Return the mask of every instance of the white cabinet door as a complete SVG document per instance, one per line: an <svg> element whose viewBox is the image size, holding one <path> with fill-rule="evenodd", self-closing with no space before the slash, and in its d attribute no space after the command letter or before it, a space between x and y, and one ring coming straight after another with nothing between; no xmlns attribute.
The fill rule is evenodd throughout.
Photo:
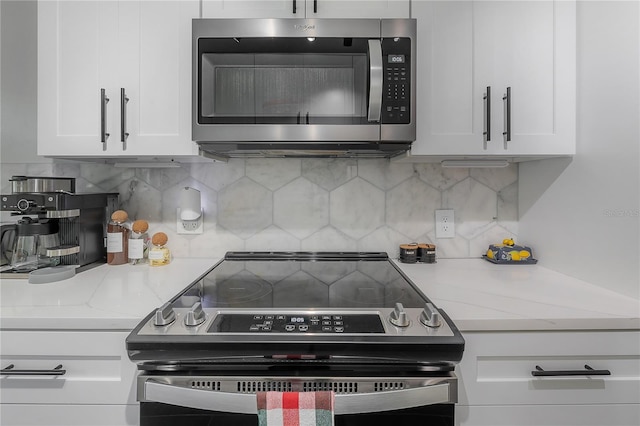
<svg viewBox="0 0 640 426"><path fill-rule="evenodd" d="M202 0L202 18L305 18L305 0Z"/></svg>
<svg viewBox="0 0 640 426"><path fill-rule="evenodd" d="M116 2L104 1L81 2L75 1L38 1L38 127L37 154L47 156L53 156L61 154L86 156L116 153L118 147L111 142L115 140L115 135L105 144L101 143L101 101L100 90L114 87L117 74L117 26L118 8ZM113 95L105 112L109 125L117 113L117 101Z"/></svg>
<svg viewBox="0 0 640 426"><path fill-rule="evenodd" d="M417 136L411 151L411 156L431 156L438 159L469 157L537 157L575 154L575 40L576 34L575 1L526 1L518 2L464 1L458 2L420 1L412 3L412 14L418 22ZM506 129L506 89L510 87L510 142L505 142L503 134ZM489 133L490 141L484 142L485 132Z"/></svg>
<svg viewBox="0 0 640 426"><path fill-rule="evenodd" d="M410 0L306 0L306 12L307 18L410 18Z"/></svg>
<svg viewBox="0 0 640 426"><path fill-rule="evenodd" d="M134 426L139 425L139 403L127 405L53 405L43 404L39 405L33 404L26 406L22 404L2 404L0 415L0 424L4 426Z"/></svg>
<svg viewBox="0 0 640 426"><path fill-rule="evenodd" d="M38 3L38 155L67 157L178 156L197 155L197 145L191 141L191 20L199 15L199 0L171 1L47 1ZM109 101L102 112L101 93L103 89ZM123 108L121 92L123 87L129 100ZM108 135L102 144L102 131Z"/></svg>
<svg viewBox="0 0 640 426"><path fill-rule="evenodd" d="M191 141L191 20L199 15L199 4L198 0L160 1L122 1L119 8L119 59L118 86L114 88L116 103L121 104L122 88L128 99L124 107L124 115L119 108L118 128L113 130L124 155L147 156L197 155L197 145ZM124 117L124 127L119 117ZM129 133L123 137L122 132Z"/></svg>
<svg viewBox="0 0 640 426"><path fill-rule="evenodd" d="M136 365L128 359L125 346L126 332L80 332L24 331L2 331L1 337L2 351L0 355L1 368L6 368L11 365L16 374L4 373L0 378L0 387L2 394L2 404L71 404L123 405L136 404L136 391L135 387ZM20 375L20 370L39 370L42 375ZM55 371L65 373L56 375Z"/></svg>
<svg viewBox="0 0 640 426"><path fill-rule="evenodd" d="M203 0L203 18L210 18L408 18L410 14L410 0Z"/></svg>
<svg viewBox="0 0 640 426"><path fill-rule="evenodd" d="M640 333L636 331L609 331L595 332L508 332L496 333L484 332L464 333L466 344L463 359L456 369L459 380L459 404L466 406L552 405L627 404L637 404L640 400ZM609 371L609 375L588 374L586 365L595 370ZM553 376L534 376L531 372L538 371L538 366Z"/></svg>

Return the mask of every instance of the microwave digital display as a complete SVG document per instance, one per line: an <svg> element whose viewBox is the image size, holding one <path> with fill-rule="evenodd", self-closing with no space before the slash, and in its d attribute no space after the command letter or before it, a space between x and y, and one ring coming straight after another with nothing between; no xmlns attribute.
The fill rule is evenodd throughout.
<svg viewBox="0 0 640 426"><path fill-rule="evenodd" d="M388 55L388 63L392 63L401 64L405 63L405 55Z"/></svg>

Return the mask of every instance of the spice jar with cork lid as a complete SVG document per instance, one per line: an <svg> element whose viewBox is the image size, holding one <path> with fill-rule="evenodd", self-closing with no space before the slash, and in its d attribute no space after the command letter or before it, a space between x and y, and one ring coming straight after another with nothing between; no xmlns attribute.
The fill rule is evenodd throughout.
<svg viewBox="0 0 640 426"><path fill-rule="evenodd" d="M111 219L107 225L107 264L112 265L117 265L126 264L128 261L128 243L130 231L127 212L123 210L117 210L111 214Z"/></svg>
<svg viewBox="0 0 640 426"><path fill-rule="evenodd" d="M171 260L170 250L166 246L168 241L168 237L164 232L159 232L154 234L151 241L152 243L152 247L149 252L149 266L161 266L169 264Z"/></svg>
<svg viewBox="0 0 640 426"><path fill-rule="evenodd" d="M146 220L137 220L133 222L128 244L128 262L133 265L146 263L148 259L149 243L148 231L149 225Z"/></svg>

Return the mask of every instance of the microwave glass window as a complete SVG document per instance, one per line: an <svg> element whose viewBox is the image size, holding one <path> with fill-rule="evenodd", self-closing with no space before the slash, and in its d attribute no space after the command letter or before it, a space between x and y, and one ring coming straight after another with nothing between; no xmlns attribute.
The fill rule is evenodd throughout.
<svg viewBox="0 0 640 426"><path fill-rule="evenodd" d="M227 53L224 46L228 39L216 39L218 44L207 38L206 49L201 48L200 63L200 91L199 114L201 122L215 124L358 124L367 122L367 105L369 68L366 40L358 42L349 39L348 43L340 39L320 39L312 42L304 39L273 40L265 46L265 41L241 40L240 44L244 43L248 52ZM295 51L305 48L305 53ZM311 42L314 48L309 52Z"/></svg>

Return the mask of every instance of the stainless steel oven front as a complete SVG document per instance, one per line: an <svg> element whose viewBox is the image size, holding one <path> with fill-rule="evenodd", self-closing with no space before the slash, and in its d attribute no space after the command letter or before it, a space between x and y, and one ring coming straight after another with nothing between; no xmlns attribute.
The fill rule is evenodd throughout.
<svg viewBox="0 0 640 426"><path fill-rule="evenodd" d="M140 426L168 426L188 424L194 426L220 424L247 425L256 426L258 422L256 403L256 393L266 391L292 392L331 391L335 393L334 420L338 426L380 425L394 423L405 425L424 424L439 426L454 426L454 406L457 396L457 380L453 373L431 376L334 376L330 378L319 376L292 376L262 375L248 376L166 373L142 374L138 377L138 397L140 401Z"/></svg>
<svg viewBox="0 0 640 426"><path fill-rule="evenodd" d="M372 144L378 144L380 150L406 150L415 139L415 82L416 22L411 19L194 19L193 24L193 116L192 137L204 151L214 154L235 156L243 150L254 152L259 149L272 151L337 149L337 142L355 151L371 149Z"/></svg>

